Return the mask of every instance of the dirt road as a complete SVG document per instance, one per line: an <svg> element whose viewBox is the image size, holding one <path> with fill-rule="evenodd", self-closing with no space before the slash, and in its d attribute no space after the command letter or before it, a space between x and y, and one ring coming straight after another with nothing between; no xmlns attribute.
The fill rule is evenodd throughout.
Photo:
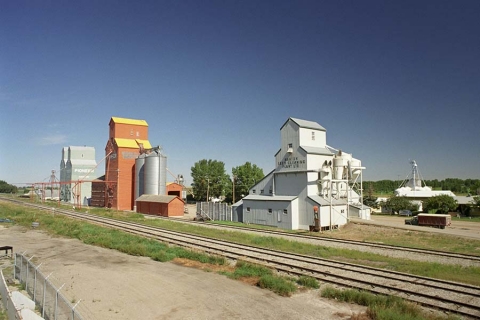
<svg viewBox="0 0 480 320"><path fill-rule="evenodd" d="M351 315L364 312L365 308L320 298L318 290L298 293L291 297L281 297L271 292L237 281L231 280L221 275L171 263L162 263L153 261L148 258L130 256L113 250L86 245L75 239L53 238L38 230L25 229L17 226L6 228L0 224L0 245L12 245L15 252L25 252L30 258L33 254L36 265L42 263L40 270L45 274L53 273L49 279L58 287L65 284L61 292L71 301L81 301L77 308L85 319L241 319L349 319Z"/></svg>

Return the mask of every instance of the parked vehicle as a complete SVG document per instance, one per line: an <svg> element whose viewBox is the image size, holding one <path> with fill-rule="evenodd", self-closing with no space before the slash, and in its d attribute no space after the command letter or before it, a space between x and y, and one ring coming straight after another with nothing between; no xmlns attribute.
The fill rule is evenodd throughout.
<svg viewBox="0 0 480 320"><path fill-rule="evenodd" d="M409 210L400 210L399 212L399 216L412 216L412 212Z"/></svg>
<svg viewBox="0 0 480 320"><path fill-rule="evenodd" d="M447 214L418 214L418 215L410 219L406 219L405 222L406 225L410 225L429 226L435 227L443 229L447 226L451 226L451 216Z"/></svg>

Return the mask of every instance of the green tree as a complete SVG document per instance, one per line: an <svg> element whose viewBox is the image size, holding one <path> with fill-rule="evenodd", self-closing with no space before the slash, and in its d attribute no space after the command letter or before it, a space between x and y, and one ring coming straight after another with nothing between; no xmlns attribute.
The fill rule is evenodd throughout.
<svg viewBox="0 0 480 320"><path fill-rule="evenodd" d="M246 162L244 165L238 166L232 169L235 193L233 201L237 201L241 199L243 195L248 195L249 189L253 186L264 177L263 169L259 168L257 165Z"/></svg>
<svg viewBox="0 0 480 320"><path fill-rule="evenodd" d="M452 197L448 195L437 195L439 196L434 196L427 199L423 202L423 208L428 211L438 211L445 214L451 211L453 211L457 209L458 205L457 201Z"/></svg>
<svg viewBox="0 0 480 320"><path fill-rule="evenodd" d="M17 191L17 187L13 185L7 183L6 181L0 180L0 193L16 193Z"/></svg>
<svg viewBox="0 0 480 320"><path fill-rule="evenodd" d="M225 166L223 162L215 160L210 160L202 159L194 164L191 168L191 175L193 180L192 187L195 199L198 201L208 201L208 198L219 198L225 195L225 189L231 184L230 179L225 170Z"/></svg>
<svg viewBox="0 0 480 320"><path fill-rule="evenodd" d="M480 196L475 196L474 198L473 196L474 204L475 206L480 207Z"/></svg>
<svg viewBox="0 0 480 320"><path fill-rule="evenodd" d="M367 196L363 198L363 204L365 205L376 209L379 208L379 205L377 201L378 197L375 197L374 194L374 189L373 184L369 184L368 187L367 192Z"/></svg>
<svg viewBox="0 0 480 320"><path fill-rule="evenodd" d="M413 203L406 197L402 197L394 196L395 197L390 197L386 202L386 206L394 212L398 212L401 210L406 210L417 211L419 206Z"/></svg>

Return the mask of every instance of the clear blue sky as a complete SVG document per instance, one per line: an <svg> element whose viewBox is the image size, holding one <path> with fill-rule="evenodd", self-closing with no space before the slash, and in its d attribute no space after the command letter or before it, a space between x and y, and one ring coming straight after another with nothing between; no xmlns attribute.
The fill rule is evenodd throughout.
<svg viewBox="0 0 480 320"><path fill-rule="evenodd" d="M417 1L228 1L14 1L0 0L0 179L12 183L48 181L51 169L59 170L62 146L95 146L100 175L104 170L104 150L108 137L108 123L112 116L147 120L151 145L161 145L168 158L167 166L174 174L184 174L190 185L190 168L202 158L224 161L227 173L249 160L267 173L275 167L274 155L280 147L280 128L289 116L314 121L327 128L327 144L353 154L365 167L364 180L396 179L405 177L410 171L409 159L416 160L424 179L480 178L480 1Z"/></svg>

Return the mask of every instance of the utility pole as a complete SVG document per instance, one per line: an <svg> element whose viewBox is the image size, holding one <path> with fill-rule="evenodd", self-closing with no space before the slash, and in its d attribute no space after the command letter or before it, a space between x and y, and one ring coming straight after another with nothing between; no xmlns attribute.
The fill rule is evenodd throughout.
<svg viewBox="0 0 480 320"><path fill-rule="evenodd" d="M206 178L207 182L207 202L209 202L209 178Z"/></svg>
<svg viewBox="0 0 480 320"><path fill-rule="evenodd" d="M233 182L232 189L233 187L232 196L232 204L236 203L235 202L235 175L233 175Z"/></svg>

